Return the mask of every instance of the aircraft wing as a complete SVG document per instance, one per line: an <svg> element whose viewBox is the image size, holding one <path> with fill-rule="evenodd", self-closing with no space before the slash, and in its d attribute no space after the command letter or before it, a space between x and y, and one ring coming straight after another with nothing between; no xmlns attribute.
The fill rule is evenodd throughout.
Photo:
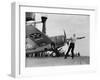
<svg viewBox="0 0 100 80"><path fill-rule="evenodd" d="M43 33L35 27L31 25L26 26L28 27L32 27L32 28L31 32L30 30L25 30L28 32L26 32L28 36L28 38L29 38L39 46L43 46L51 43L52 42L50 38L45 34Z"/></svg>
<svg viewBox="0 0 100 80"><path fill-rule="evenodd" d="M49 44L41 47L39 47L35 49L28 49L27 48L26 53L35 53L44 51L45 48L50 49L51 48Z"/></svg>

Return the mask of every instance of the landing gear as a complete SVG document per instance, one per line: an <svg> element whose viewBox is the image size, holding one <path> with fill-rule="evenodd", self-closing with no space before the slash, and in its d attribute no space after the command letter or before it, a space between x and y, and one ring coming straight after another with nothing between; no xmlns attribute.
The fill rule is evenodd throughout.
<svg viewBox="0 0 100 80"><path fill-rule="evenodd" d="M33 53L29 53L25 55L27 56L25 57L33 57Z"/></svg>

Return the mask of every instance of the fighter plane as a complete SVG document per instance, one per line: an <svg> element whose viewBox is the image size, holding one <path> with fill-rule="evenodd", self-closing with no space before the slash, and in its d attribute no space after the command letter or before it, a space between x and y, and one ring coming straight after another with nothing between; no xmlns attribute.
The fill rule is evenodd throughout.
<svg viewBox="0 0 100 80"><path fill-rule="evenodd" d="M40 56L40 53L44 53L43 52L48 50L49 51L59 53L55 51L58 51L56 50L55 49L57 48L63 46L64 42L64 35L57 36L53 37L48 37L46 34L46 23L47 17L43 16L41 17L41 21L27 21L26 24L26 56L30 56L29 55L33 56L34 54L37 55L39 54ZM36 28L35 24L43 24L42 27L42 31L40 31L40 30ZM53 48L54 48L55 48L54 50Z"/></svg>

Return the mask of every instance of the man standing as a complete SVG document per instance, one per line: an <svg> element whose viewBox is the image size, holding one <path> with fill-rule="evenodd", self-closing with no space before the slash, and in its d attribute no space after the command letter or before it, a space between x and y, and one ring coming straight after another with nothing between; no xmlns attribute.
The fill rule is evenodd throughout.
<svg viewBox="0 0 100 80"><path fill-rule="evenodd" d="M77 39L79 39L86 38L84 37L77 37L76 39L76 35L74 33L72 38L71 36L70 40L69 38L68 40L70 41L69 47L67 53L66 53L64 58L66 59L69 53L70 50L72 54L72 56L71 56L73 60L74 56L74 53L75 43Z"/></svg>

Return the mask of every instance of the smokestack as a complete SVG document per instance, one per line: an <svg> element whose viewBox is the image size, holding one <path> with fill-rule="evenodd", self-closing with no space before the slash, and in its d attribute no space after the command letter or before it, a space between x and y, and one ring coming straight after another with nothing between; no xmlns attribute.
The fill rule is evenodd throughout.
<svg viewBox="0 0 100 80"><path fill-rule="evenodd" d="M42 31L45 35L46 33L46 23L47 17L43 16L41 18L43 24Z"/></svg>

